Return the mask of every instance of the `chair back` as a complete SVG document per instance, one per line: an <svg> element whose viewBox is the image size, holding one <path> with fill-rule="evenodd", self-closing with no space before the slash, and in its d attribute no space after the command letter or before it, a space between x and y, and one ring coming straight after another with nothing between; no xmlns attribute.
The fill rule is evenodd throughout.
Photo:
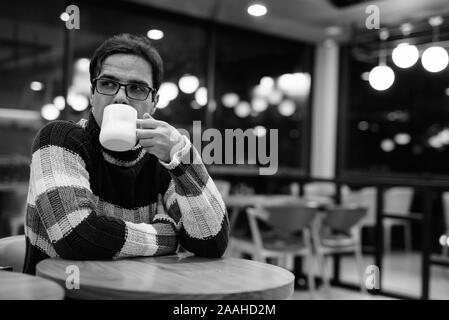
<svg viewBox="0 0 449 320"><path fill-rule="evenodd" d="M23 235L19 235L17 236L13 236L0 239L0 267L12 266L14 272L22 272L25 258L25 247L26 249L25 236Z"/></svg>
<svg viewBox="0 0 449 320"><path fill-rule="evenodd" d="M229 181L217 179L213 181L214 182L218 190L222 196L228 196L230 193L231 188L231 184Z"/></svg>
<svg viewBox="0 0 449 320"><path fill-rule="evenodd" d="M248 209L249 215L263 220L269 226L276 230L289 233L299 231L309 226L314 219L317 213L317 208L312 206L307 206L302 204L287 203L283 205L279 205L267 206L263 208L258 208Z"/></svg>
<svg viewBox="0 0 449 320"><path fill-rule="evenodd" d="M312 182L304 184L304 194L305 198L311 200L315 200L324 203L329 203L329 204L333 203L334 197L336 194L336 187L334 183L330 182Z"/></svg>
<svg viewBox="0 0 449 320"><path fill-rule="evenodd" d="M368 208L363 207L355 206L349 206L338 206L331 208L327 209L326 215L323 221L323 224L333 230L343 232L348 232L361 221L366 216Z"/></svg>
<svg viewBox="0 0 449 320"><path fill-rule="evenodd" d="M343 199L342 203L347 206L355 206L367 208L367 212L365 216L362 221L363 225L370 226L375 225L376 221L376 195L377 193L375 187L365 187L361 189L356 191L351 191L343 194Z"/></svg>
<svg viewBox="0 0 449 320"><path fill-rule="evenodd" d="M393 187L385 191L384 196L384 212L387 213L400 214L405 215L409 214L413 198L414 189L410 187Z"/></svg>

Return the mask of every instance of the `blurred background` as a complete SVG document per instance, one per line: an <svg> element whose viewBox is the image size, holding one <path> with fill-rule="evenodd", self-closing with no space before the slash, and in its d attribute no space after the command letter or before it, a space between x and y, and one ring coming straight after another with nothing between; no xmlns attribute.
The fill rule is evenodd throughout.
<svg viewBox="0 0 449 320"><path fill-rule="evenodd" d="M375 264L385 266L382 293L394 297L430 298L445 299L449 298L448 259L449 214L445 210L444 194L449 188L449 71L448 64L449 34L449 2L445 0L392 0L374 1L352 0L139 0L105 1L16 0L0 3L0 220L0 236L21 233L33 138L41 126L55 119L77 121L88 116L90 89L88 65L94 51L107 37L124 32L144 34L153 40L164 61L165 77L159 93L161 98L155 117L192 132L193 121L201 121L202 129L251 129L256 139L265 138L270 129L278 129L279 170L272 176L259 176L259 164L211 165L208 169L215 180L224 183L223 194L284 194L307 196L307 185L317 182L319 187L308 196L325 196L338 203L357 202L354 195L372 187L378 192L371 198L373 223L362 230L364 255ZM384 210L384 192L393 187L408 187L413 191L404 215L398 218ZM335 259L333 284L350 290L358 282L352 278L350 261ZM79 7L79 28L67 28L69 16L63 13L70 4ZM388 251L384 249L386 228L382 221L388 218L405 223L392 224ZM406 226L412 234L410 248L404 256Z"/></svg>

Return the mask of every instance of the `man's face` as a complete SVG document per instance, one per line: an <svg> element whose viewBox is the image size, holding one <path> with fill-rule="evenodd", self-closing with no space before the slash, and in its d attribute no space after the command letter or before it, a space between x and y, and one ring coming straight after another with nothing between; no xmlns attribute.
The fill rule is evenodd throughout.
<svg viewBox="0 0 449 320"><path fill-rule="evenodd" d="M153 88L153 77L151 65L143 58L135 55L125 54L113 54L104 60L100 73L96 78L108 78L124 84L131 83L141 83ZM137 110L139 119L143 119L143 114L147 112L153 114L155 107L152 102L152 95L155 93L150 93L146 100L142 101L137 100L127 97L125 87L122 86L116 94L111 96L98 93L95 89L91 96L91 103L93 107L93 114L97 123L101 128L104 108L111 104L128 104Z"/></svg>

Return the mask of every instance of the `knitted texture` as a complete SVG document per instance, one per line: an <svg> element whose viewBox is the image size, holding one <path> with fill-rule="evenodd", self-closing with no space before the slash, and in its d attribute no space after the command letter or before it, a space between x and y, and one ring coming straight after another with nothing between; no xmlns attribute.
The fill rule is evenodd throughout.
<svg viewBox="0 0 449 320"><path fill-rule="evenodd" d="M193 145L185 137L185 146L174 155L170 164L162 162L139 146L125 152L113 152L102 147L98 141L100 129L90 112L89 119L78 123L59 121L50 122L39 131L33 144L25 230L27 247L24 272L34 274L36 264L45 258L54 257L77 260L117 259L126 257L162 255L175 252L179 245L197 255L208 257L220 257L226 249L229 235L228 219L222 198Z"/></svg>

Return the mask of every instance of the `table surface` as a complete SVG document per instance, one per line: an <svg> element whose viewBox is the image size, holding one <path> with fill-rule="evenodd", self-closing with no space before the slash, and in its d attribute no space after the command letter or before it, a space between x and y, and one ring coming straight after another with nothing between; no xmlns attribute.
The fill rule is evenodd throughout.
<svg viewBox="0 0 449 320"><path fill-rule="evenodd" d="M53 281L39 277L29 275L15 272L4 271L0 271L0 300L62 300L64 297L64 291L62 287Z"/></svg>
<svg viewBox="0 0 449 320"><path fill-rule="evenodd" d="M43 260L37 266L37 275L54 280L59 283L64 284L68 275L65 271L69 265L78 265L80 278L79 289L66 290L66 297L81 299L226 299L287 299L294 291L294 275L285 269L272 265L249 260L226 257L214 259L198 257L184 253L165 256L151 257L143 257L110 261L72 261L55 258Z"/></svg>

